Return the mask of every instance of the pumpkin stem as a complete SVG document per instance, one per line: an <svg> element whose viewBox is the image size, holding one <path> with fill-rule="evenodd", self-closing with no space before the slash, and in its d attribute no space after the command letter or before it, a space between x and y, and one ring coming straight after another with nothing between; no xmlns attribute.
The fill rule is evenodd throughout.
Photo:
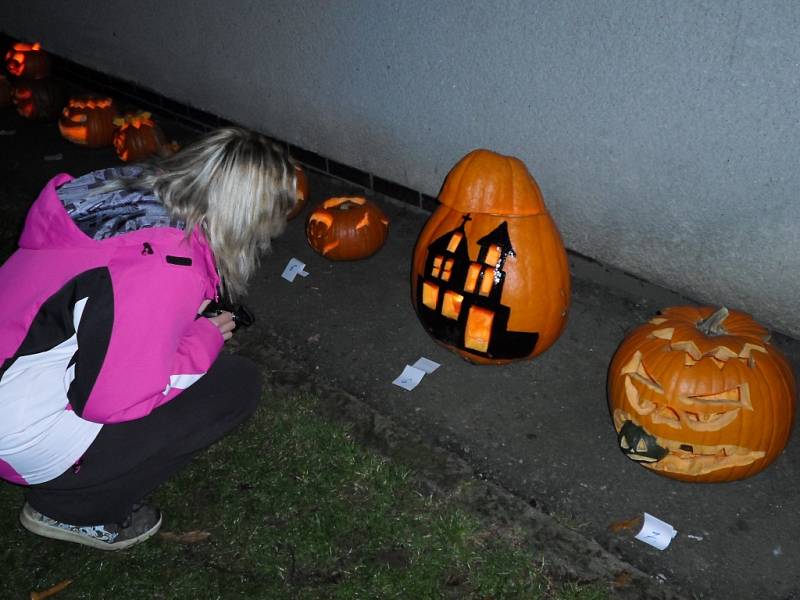
<svg viewBox="0 0 800 600"><path fill-rule="evenodd" d="M729 315L729 310L723 306L721 308L705 319L698 322L697 327L699 331L708 336L727 335L728 332L725 330L722 324Z"/></svg>

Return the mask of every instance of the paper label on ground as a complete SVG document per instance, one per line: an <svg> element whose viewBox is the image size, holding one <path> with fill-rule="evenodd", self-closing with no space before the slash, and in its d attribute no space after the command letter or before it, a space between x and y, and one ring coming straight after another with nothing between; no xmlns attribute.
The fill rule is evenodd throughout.
<svg viewBox="0 0 800 600"><path fill-rule="evenodd" d="M406 365L403 371L392 383L409 391L414 389L420 382L425 375L425 371L422 370L409 365Z"/></svg>
<svg viewBox="0 0 800 600"><path fill-rule="evenodd" d="M310 274L304 270L306 264L296 258L292 258L287 264L281 275L281 277L292 283L297 276L305 277Z"/></svg>
<svg viewBox="0 0 800 600"><path fill-rule="evenodd" d="M665 550L678 532L669 524L645 512L642 528L635 537L640 540L660 550Z"/></svg>
<svg viewBox="0 0 800 600"><path fill-rule="evenodd" d="M440 367L440 364L433 361L424 357L421 357L412 365L413 367L421 370L428 374L430 374Z"/></svg>

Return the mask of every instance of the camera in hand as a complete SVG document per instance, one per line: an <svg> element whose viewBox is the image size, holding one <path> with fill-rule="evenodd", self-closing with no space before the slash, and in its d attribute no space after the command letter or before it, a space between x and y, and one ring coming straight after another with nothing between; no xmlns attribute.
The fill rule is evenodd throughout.
<svg viewBox="0 0 800 600"><path fill-rule="evenodd" d="M223 300L219 302L212 300L202 313L202 316L209 318L217 316L223 312L230 312L232 316L235 325L233 330L236 331L239 327L246 328L253 324L255 320L253 313L245 306L241 304L233 304Z"/></svg>

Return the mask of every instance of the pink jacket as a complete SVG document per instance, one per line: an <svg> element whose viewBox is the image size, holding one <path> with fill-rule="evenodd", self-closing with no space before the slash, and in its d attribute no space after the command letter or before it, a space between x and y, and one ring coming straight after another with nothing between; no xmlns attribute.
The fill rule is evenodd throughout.
<svg viewBox="0 0 800 600"><path fill-rule="evenodd" d="M96 242L74 225L56 194L56 187L73 178L63 173L50 181L29 211L18 249L0 269L0 290L4 305L0 317L0 477L20 483L35 483L58 475L80 456L103 424L138 419L170 400L203 375L214 362L224 343L216 325L195 315L203 300L216 297L219 280L208 243L199 229L187 237L183 231L170 227L144 228Z"/></svg>

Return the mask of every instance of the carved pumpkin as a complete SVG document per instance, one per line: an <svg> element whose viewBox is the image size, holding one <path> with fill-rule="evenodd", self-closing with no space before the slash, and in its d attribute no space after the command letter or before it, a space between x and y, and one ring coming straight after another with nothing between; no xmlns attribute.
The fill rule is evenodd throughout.
<svg viewBox="0 0 800 600"><path fill-rule="evenodd" d="M356 260L371 256L383 246L388 233L388 219L378 206L363 197L336 197L327 199L316 207L308 218L306 229L308 243L316 251L330 260Z"/></svg>
<svg viewBox="0 0 800 600"><path fill-rule="evenodd" d="M16 77L28 79L41 79L47 77L50 73L51 60L48 54L41 49L40 43L26 43L20 42L14 44L7 52L5 56L5 62L8 72L12 75Z"/></svg>
<svg viewBox="0 0 800 600"><path fill-rule="evenodd" d="M118 127L113 137L113 144L119 158L126 162L136 162L147 158L153 154L161 151L167 144L164 134L152 118L151 113L147 112L128 113L113 121Z"/></svg>
<svg viewBox="0 0 800 600"><path fill-rule="evenodd" d="M111 97L83 97L71 98L63 109L59 122L59 128L63 137L71 142L89 147L99 147L111 145L114 137L115 127L114 121L118 116L116 108Z"/></svg>
<svg viewBox="0 0 800 600"><path fill-rule="evenodd" d="M303 170L299 165L295 165L296 181L295 187L296 195L296 202L294 206L287 216L287 220L293 219L301 213L307 203L308 193L308 183L307 178Z"/></svg>
<svg viewBox="0 0 800 600"><path fill-rule="evenodd" d="M12 88L10 83L6 77L0 74L0 108L4 108L12 104Z"/></svg>
<svg viewBox="0 0 800 600"><path fill-rule="evenodd" d="M63 105L64 97L61 85L52 79L42 79L40 80L20 81L15 84L12 98L18 113L25 118L33 120L52 120L58 117Z"/></svg>
<svg viewBox="0 0 800 600"><path fill-rule="evenodd" d="M675 479L697 482L731 481L748 477L764 469L784 448L789 436L794 415L796 386L792 369L780 351L769 342L769 333L746 313L723 308L715 312L711 307L682 306L665 309L658 317L632 331L622 342L611 363L608 378L608 401L620 447L626 455L656 473Z"/></svg>
<svg viewBox="0 0 800 600"><path fill-rule="evenodd" d="M475 150L458 162L448 175L439 196L440 205L423 228L414 251L412 267L412 301L423 326L437 342L475 363L498 364L535 357L552 345L564 328L570 301L570 278L566 253L559 232L544 203L537 183L520 160L485 150Z"/></svg>

